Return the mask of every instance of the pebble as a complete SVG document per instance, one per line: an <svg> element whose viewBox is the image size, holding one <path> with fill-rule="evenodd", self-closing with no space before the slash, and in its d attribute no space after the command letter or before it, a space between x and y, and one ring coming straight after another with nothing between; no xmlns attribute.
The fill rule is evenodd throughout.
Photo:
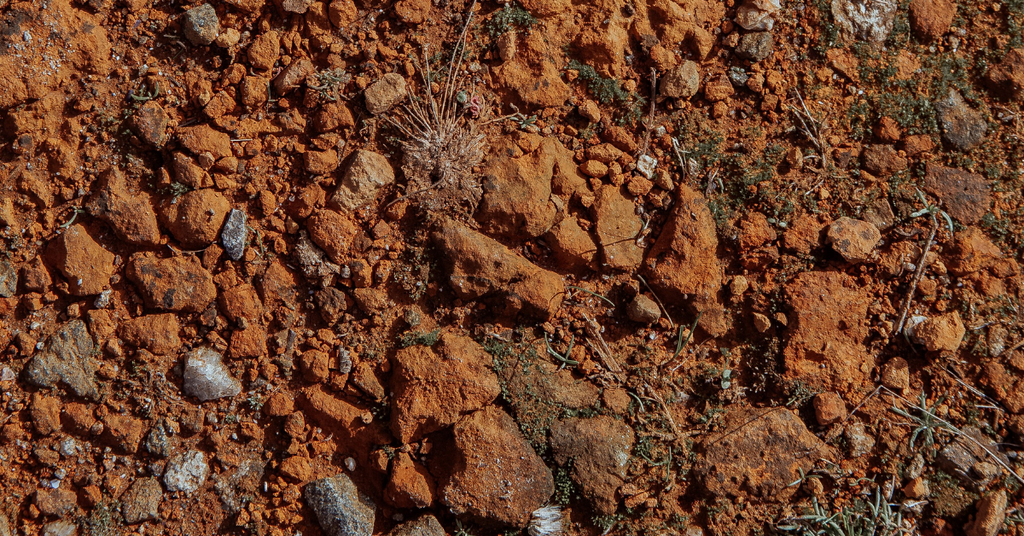
<svg viewBox="0 0 1024 536"><path fill-rule="evenodd" d="M396 73L389 73L382 76L382 78L365 89L364 96L367 109L371 114L377 115L386 111L406 97L407 93L407 85L405 79L400 75Z"/></svg>
<svg viewBox="0 0 1024 536"><path fill-rule="evenodd" d="M247 213L238 209L232 209L228 215L221 232L221 242L229 258L235 261L239 261L243 258L248 234L248 229L246 225L247 219Z"/></svg>
<svg viewBox="0 0 1024 536"><path fill-rule="evenodd" d="M403 523L395 527L389 532L387 536L444 536L447 534L434 515L426 514L417 519Z"/></svg>
<svg viewBox="0 0 1024 536"><path fill-rule="evenodd" d="M881 372L881 383L888 388L899 391L903 391L910 388L910 376L909 365L907 361L900 357L894 357L883 365Z"/></svg>
<svg viewBox="0 0 1024 536"><path fill-rule="evenodd" d="M693 61L687 60L677 67L667 73L661 80L659 87L659 97L682 98L687 99L695 95L699 89L700 79L700 75L698 64Z"/></svg>
<svg viewBox="0 0 1024 536"><path fill-rule="evenodd" d="M51 241L47 249L47 255L53 262L55 266L67 279L70 293L76 296L86 296L98 294L110 283L110 278L115 274L114 255L98 244L82 225L77 224L72 226Z"/></svg>
<svg viewBox="0 0 1024 536"><path fill-rule="evenodd" d="M327 536L368 536L372 534L375 518L375 506L371 499L359 492L355 485L347 475L339 474L335 476L323 478L309 483L305 488L303 494L307 504L314 512L321 528Z"/></svg>
<svg viewBox="0 0 1024 536"><path fill-rule="evenodd" d="M99 400L99 392L95 377L96 365L92 357L96 350L96 346L83 321L78 318L65 324L49 339L42 352L36 354L26 368L26 379L37 386L53 388L59 381L68 386L76 395L94 400Z"/></svg>
<svg viewBox="0 0 1024 536"><path fill-rule="evenodd" d="M228 213L231 209L231 204L224 195L213 189L208 188L191 191L181 196L177 203L169 204L166 209L167 226L173 236L187 249L199 249L204 248L215 241L223 226Z"/></svg>
<svg viewBox="0 0 1024 536"><path fill-rule="evenodd" d="M182 25L185 36L192 44L199 46L211 45L220 33L220 26L218 17L213 6L208 3L206 3L189 10L184 14Z"/></svg>
<svg viewBox="0 0 1024 536"><path fill-rule="evenodd" d="M241 382L231 375L230 370L223 363L221 354L211 349L203 347L194 349L185 356L184 381L183 389L186 395L197 397L201 402L224 397L232 397L238 395L241 391Z"/></svg>
<svg viewBox="0 0 1024 536"><path fill-rule="evenodd" d="M637 170L648 179L651 179L658 164L658 160L650 155L644 154L637 159Z"/></svg>
<svg viewBox="0 0 1024 536"><path fill-rule="evenodd" d="M868 222L847 217L841 217L828 227L827 238L833 249L839 253L847 262L856 263L865 262L871 258L874 248L881 239L881 235L877 227Z"/></svg>
<svg viewBox="0 0 1024 536"><path fill-rule="evenodd" d="M1000 490L987 494L977 502L977 512L974 522L968 526L966 532L967 536L997 536L1003 528L1006 514L1007 500L1006 490Z"/></svg>
<svg viewBox="0 0 1024 536"><path fill-rule="evenodd" d="M164 484L169 492L181 491L187 494L195 492L205 483L209 475L209 466L203 452L192 450L173 457L168 461L163 478Z"/></svg>
<svg viewBox="0 0 1024 536"><path fill-rule="evenodd" d="M627 315L632 321L645 324L651 324L660 320L661 312L659 306L654 300L642 294L638 294L629 304L627 308Z"/></svg>
<svg viewBox="0 0 1024 536"><path fill-rule="evenodd" d="M597 511L604 515L611 515L618 509L619 501L616 492L627 480L626 470L635 439L633 431L628 425L610 416L598 416L593 418L570 418L556 421L550 428L551 446L556 462L562 465L573 459L570 476Z"/></svg>
<svg viewBox="0 0 1024 536"><path fill-rule="evenodd" d="M933 103L942 129L942 138L955 149L962 151L970 150L980 144L987 132L987 123L982 113L968 106L959 92L951 89L946 97Z"/></svg>
<svg viewBox="0 0 1024 536"><path fill-rule="evenodd" d="M816 419L819 425L826 426L839 422L846 418L847 414L846 404L838 393L832 392L819 393L814 398L813 403Z"/></svg>
<svg viewBox="0 0 1024 536"><path fill-rule="evenodd" d="M133 118L133 125L136 133L141 139L154 147L159 148L163 146L167 139L166 131L169 121L168 115L161 105L153 99L140 106Z"/></svg>
<svg viewBox="0 0 1024 536"><path fill-rule="evenodd" d="M216 289L212 276L202 265L199 259L193 256L182 256L166 258L159 258L151 252L133 254L128 263L126 274L129 279L133 281L145 300L147 307L172 311L202 312L216 296Z"/></svg>
<svg viewBox="0 0 1024 536"><path fill-rule="evenodd" d="M872 451L876 443L875 439L868 434L864 423L857 421L847 425L844 431L844 437L846 438L849 455L853 458L858 458L868 454Z"/></svg>
<svg viewBox="0 0 1024 536"><path fill-rule="evenodd" d="M259 35L250 46L247 53L250 63L254 69L261 70L271 70L280 56L280 37L278 32L272 30Z"/></svg>
<svg viewBox="0 0 1024 536"><path fill-rule="evenodd" d="M923 318L919 316L909 319L905 328L912 341L922 345L930 352L954 351L958 349L967 331L957 311L953 311L939 316Z"/></svg>
<svg viewBox="0 0 1024 536"><path fill-rule="evenodd" d="M129 524L155 520L158 518L158 510L162 497L163 491L158 479L151 477L137 479L121 498L121 511L125 522Z"/></svg>
<svg viewBox="0 0 1024 536"><path fill-rule="evenodd" d="M6 260L0 261L0 297L7 298L13 297L17 289L18 277L18 273L16 268L13 264Z"/></svg>
<svg viewBox="0 0 1024 536"><path fill-rule="evenodd" d="M75 522L68 520L58 520L46 524L43 528L42 536L75 536L78 532L78 526Z"/></svg>
<svg viewBox="0 0 1024 536"><path fill-rule="evenodd" d="M351 160L350 164L343 177L340 185L331 199L333 203L347 210L353 210L374 200L378 192L385 186L394 183L395 179L394 169L384 155L365 150L357 150Z"/></svg>
<svg viewBox="0 0 1024 536"><path fill-rule="evenodd" d="M727 75L723 74L707 81L705 85L704 91L706 99L711 102L718 102L726 100L735 93L732 82Z"/></svg>
<svg viewBox="0 0 1024 536"><path fill-rule="evenodd" d="M741 58L756 62L761 61L769 57L773 53L774 41L771 32L753 32L745 35L741 38L738 46L735 51L737 55Z"/></svg>

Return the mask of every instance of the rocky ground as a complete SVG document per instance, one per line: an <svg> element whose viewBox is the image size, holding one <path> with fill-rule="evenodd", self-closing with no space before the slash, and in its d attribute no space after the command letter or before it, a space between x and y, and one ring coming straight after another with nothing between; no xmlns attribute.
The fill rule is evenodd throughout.
<svg viewBox="0 0 1024 536"><path fill-rule="evenodd" d="M1024 3L872 0L638 0L475 2L460 0L228 0L206 3L153 0L0 0L0 535L190 534L459 536L585 534L969 535L1020 534L1024 418L1024 326L1021 322L1024 125Z"/></svg>

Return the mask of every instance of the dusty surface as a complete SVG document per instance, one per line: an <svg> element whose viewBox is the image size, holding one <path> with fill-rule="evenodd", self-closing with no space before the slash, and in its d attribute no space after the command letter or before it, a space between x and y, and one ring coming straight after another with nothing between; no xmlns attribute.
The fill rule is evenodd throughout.
<svg viewBox="0 0 1024 536"><path fill-rule="evenodd" d="M845 0L639 0L482 2L411 0L231 0L207 4L134 0L0 1L0 534L219 534L368 536L530 534L820 534L831 515L864 534L1019 535L1024 419L1024 327L1021 323L1024 126L1024 5L1018 0L988 2Z"/></svg>

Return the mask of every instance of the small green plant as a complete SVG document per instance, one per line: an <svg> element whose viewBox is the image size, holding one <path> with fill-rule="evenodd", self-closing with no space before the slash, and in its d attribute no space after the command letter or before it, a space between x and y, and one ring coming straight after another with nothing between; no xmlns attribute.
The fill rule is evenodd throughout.
<svg viewBox="0 0 1024 536"><path fill-rule="evenodd" d="M910 440L910 447L913 449L917 439L923 433L923 446L927 447L934 444L934 434L936 429L948 429L948 425L934 413L935 409L944 402L945 397L940 397L933 406L929 407L927 403L926 395L923 391L920 396L920 401L918 406L911 405L912 408L916 409L919 415L913 415L908 411L895 406L891 407L890 410L899 415L910 420L912 425L917 425L912 433Z"/></svg>
<svg viewBox="0 0 1024 536"><path fill-rule="evenodd" d="M318 84L308 86L312 89L317 90L322 98L332 102L337 101L340 97L340 88L343 88L351 79L351 75L347 74L343 69L338 68L334 69L326 69L316 73L315 77Z"/></svg>
<svg viewBox="0 0 1024 536"><path fill-rule="evenodd" d="M492 38L496 38L510 31L514 28L528 30L537 23L537 19L525 9L517 3L512 2L507 4L493 16L487 25L487 30Z"/></svg>
<svg viewBox="0 0 1024 536"><path fill-rule="evenodd" d="M940 209L939 207L928 202L923 193L918 188L917 193L920 200L925 206L924 208L910 214L910 218L917 218L928 214L934 220L937 213L943 217L951 235L954 234L954 225L952 219L945 211Z"/></svg>
<svg viewBox="0 0 1024 536"><path fill-rule="evenodd" d="M812 500L812 510L804 515L788 519L775 526L778 530L797 534L801 536L897 536L910 533L903 525L903 515L899 509L892 509L894 505L883 499L881 492L877 487L872 500L867 503L858 503L844 507L837 512L831 513L820 504L815 496Z"/></svg>
<svg viewBox="0 0 1024 536"><path fill-rule="evenodd" d="M415 330L407 332L401 335L398 342L400 348L407 348L415 345L432 346L438 342L440 333L440 328L429 332Z"/></svg>
<svg viewBox="0 0 1024 536"><path fill-rule="evenodd" d="M568 365L569 366L574 366L579 364L579 362L571 359L571 354L574 344L575 336L572 335L567 349L564 354L560 354L551 347L547 334L544 335L545 342L548 353L562 363L562 366Z"/></svg>
<svg viewBox="0 0 1024 536"><path fill-rule="evenodd" d="M130 92L129 95L134 102L140 103L148 101L157 98L160 94L160 88L158 80L154 86L154 90L149 93L145 93L135 94L134 92Z"/></svg>
<svg viewBox="0 0 1024 536"><path fill-rule="evenodd" d="M603 77L592 67L575 60L571 60L566 68L577 71L579 80L585 83L591 94L603 104L610 104L615 101L624 103L630 100L631 96L630 92L624 90L618 80Z"/></svg>
<svg viewBox="0 0 1024 536"><path fill-rule="evenodd" d="M257 412L261 410L265 403L263 399L258 394L254 392L249 395L246 401L249 406L253 411Z"/></svg>

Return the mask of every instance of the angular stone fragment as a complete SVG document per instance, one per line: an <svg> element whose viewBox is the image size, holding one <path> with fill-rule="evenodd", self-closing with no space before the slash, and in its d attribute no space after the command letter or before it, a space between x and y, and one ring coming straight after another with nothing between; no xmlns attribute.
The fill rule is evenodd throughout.
<svg viewBox="0 0 1024 536"><path fill-rule="evenodd" d="M386 111L399 102L404 99L407 93L406 81L402 76L396 73L387 73L381 77L381 79L369 86L364 93L367 110L372 114L376 115Z"/></svg>
<svg viewBox="0 0 1024 536"><path fill-rule="evenodd" d="M238 261L243 259L246 242L248 235L248 229L246 225L247 216L244 211L236 209L232 209L228 215L221 232L221 242L226 252L231 260Z"/></svg>
<svg viewBox="0 0 1024 536"><path fill-rule="evenodd" d="M205 401L225 397L232 397L238 395L241 390L241 383L231 375L230 370L223 364L221 354L209 348L201 347L193 350L186 355L184 367L184 391L186 395L196 397L201 401Z"/></svg>
<svg viewBox="0 0 1024 536"><path fill-rule="evenodd" d="M155 477L137 479L121 498L122 514L126 523L133 524L145 521L152 521L158 519L158 509L162 498L163 490L159 482Z"/></svg>
<svg viewBox="0 0 1024 536"><path fill-rule="evenodd" d="M168 461L163 477L164 484L169 492L180 491L186 493L192 493L199 489L206 481L209 475L209 466L203 452L192 450L173 457Z"/></svg>
<svg viewBox="0 0 1024 536"><path fill-rule="evenodd" d="M340 185L331 199L333 203L347 210L353 210L374 200L379 190L395 181L394 171L387 158L380 154L365 150L357 150L355 154L351 157L351 161L343 177Z"/></svg>
<svg viewBox="0 0 1024 536"><path fill-rule="evenodd" d="M303 494L307 504L314 512L321 528L326 536L368 536L372 534L375 518L375 506L371 499L360 492L348 476L343 473L335 476L323 478L310 483L305 488Z"/></svg>
<svg viewBox="0 0 1024 536"><path fill-rule="evenodd" d="M51 241L46 253L55 266L67 279L70 292L78 297L98 294L108 285L115 271L114 262L114 255L98 244L90 235L82 225L77 224L72 226Z"/></svg>
<svg viewBox="0 0 1024 536"><path fill-rule="evenodd" d="M147 307L173 311L202 312L216 296L216 289L211 275L195 256L184 256L162 259L151 253L136 253L130 258L126 272L127 277L134 282L145 300Z"/></svg>
<svg viewBox="0 0 1024 536"><path fill-rule="evenodd" d="M614 514L618 506L617 490L626 482L626 469L633 448L634 436L632 429L621 421L609 416L599 416L590 419L572 418L557 421L551 428L551 444L557 463L564 465L572 460L571 476L596 509L606 515Z"/></svg>
<svg viewBox="0 0 1024 536"><path fill-rule="evenodd" d="M78 318L64 325L51 336L43 350L35 355L25 369L26 380L40 387L54 387L59 381L69 387L76 395L94 400L99 400L99 392L95 377L96 365L92 356L97 348L83 321Z"/></svg>
<svg viewBox="0 0 1024 536"><path fill-rule="evenodd" d="M217 37L220 32L220 26L218 17L213 6L207 3L186 11L182 21L182 29L187 39L195 45L203 46L211 44Z"/></svg>

